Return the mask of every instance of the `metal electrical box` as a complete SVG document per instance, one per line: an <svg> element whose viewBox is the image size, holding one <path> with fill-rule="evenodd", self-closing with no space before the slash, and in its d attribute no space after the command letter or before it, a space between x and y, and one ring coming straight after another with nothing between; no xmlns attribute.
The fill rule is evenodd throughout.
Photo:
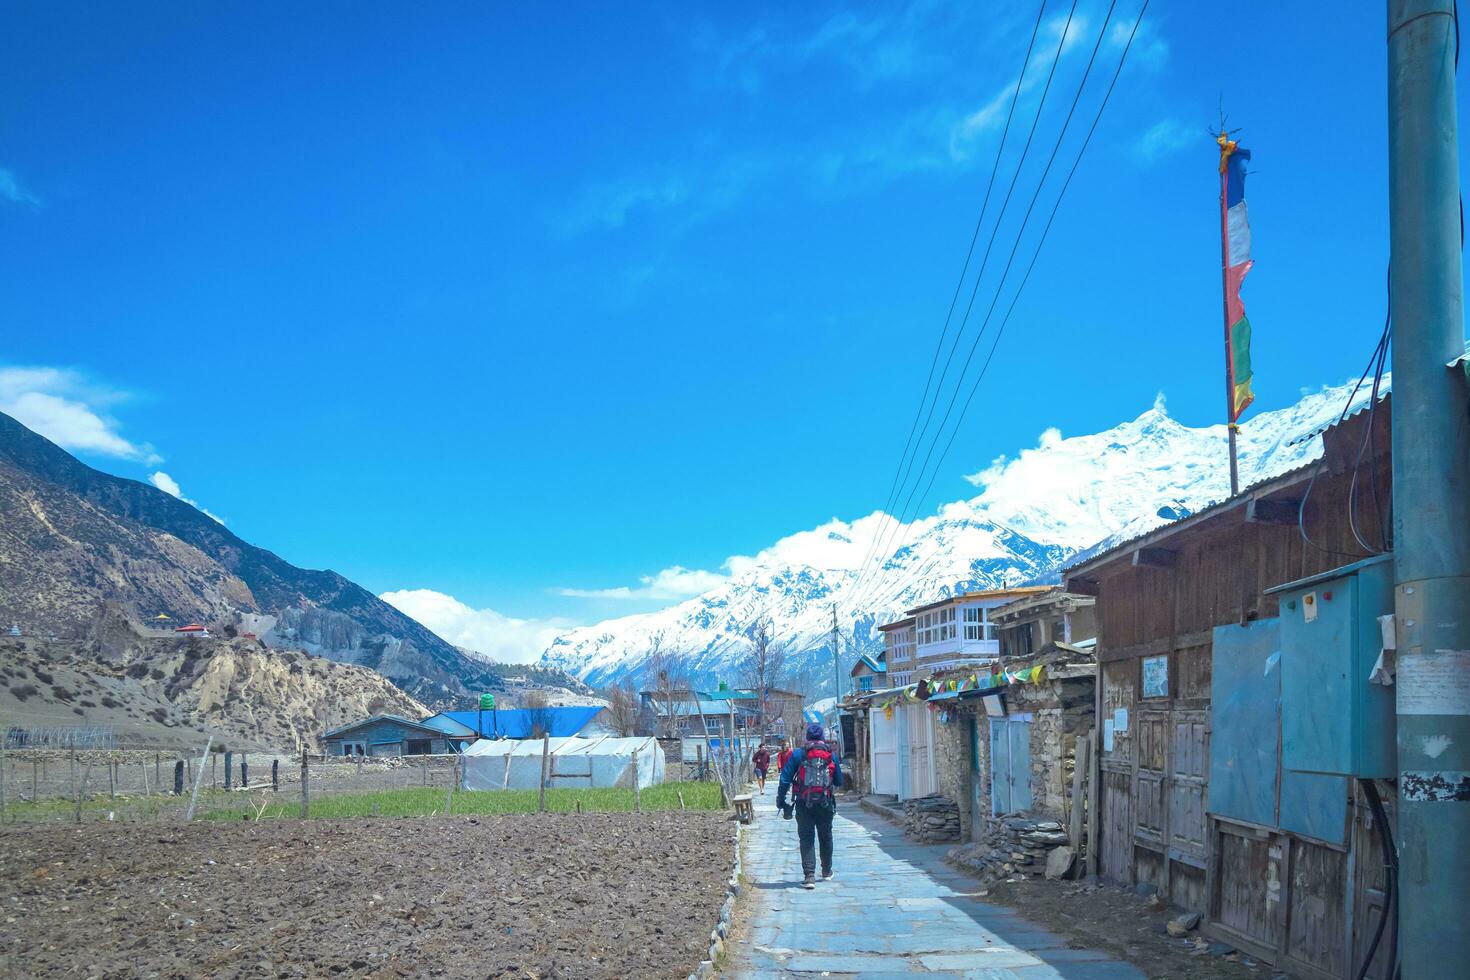
<svg viewBox="0 0 1470 980"><path fill-rule="evenodd" d="M1370 675L1383 646L1379 617L1394 612L1392 555L1384 555L1267 590L1279 596L1281 632L1282 766L1289 770L1370 778L1392 778L1397 774L1394 688L1370 682Z"/></svg>

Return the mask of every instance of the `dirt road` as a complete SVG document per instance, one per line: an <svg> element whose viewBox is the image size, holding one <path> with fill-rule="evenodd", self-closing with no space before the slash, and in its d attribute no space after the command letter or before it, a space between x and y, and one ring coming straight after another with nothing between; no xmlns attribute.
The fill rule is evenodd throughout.
<svg viewBox="0 0 1470 980"><path fill-rule="evenodd" d="M5 828L0 844L0 975L16 977L82 976L239 977L357 976L514 977L684 977L702 959L733 859L731 825L716 814L691 812L262 822L258 823Z"/></svg>

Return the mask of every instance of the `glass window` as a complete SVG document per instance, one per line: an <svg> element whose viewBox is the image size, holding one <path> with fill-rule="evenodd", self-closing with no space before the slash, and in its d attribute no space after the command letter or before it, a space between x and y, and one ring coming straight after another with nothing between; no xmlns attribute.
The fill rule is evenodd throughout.
<svg viewBox="0 0 1470 980"><path fill-rule="evenodd" d="M859 683L860 691L865 692L871 692L873 688L873 677L870 675L866 675L859 678Z"/></svg>

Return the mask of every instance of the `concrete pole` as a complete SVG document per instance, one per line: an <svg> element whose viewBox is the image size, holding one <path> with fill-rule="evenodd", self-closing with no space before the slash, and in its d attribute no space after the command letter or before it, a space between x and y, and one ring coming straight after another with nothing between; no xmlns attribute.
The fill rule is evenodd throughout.
<svg viewBox="0 0 1470 980"><path fill-rule="evenodd" d="M1397 815L1399 943L1404 980L1451 975L1470 962L1470 929L1465 928L1464 912L1470 903L1470 717L1470 461L1465 380L1445 367L1464 347L1461 274L1453 0L1390 0L1388 7L1388 110L1393 342L1393 498L1398 640L1396 697L1399 798Z"/></svg>

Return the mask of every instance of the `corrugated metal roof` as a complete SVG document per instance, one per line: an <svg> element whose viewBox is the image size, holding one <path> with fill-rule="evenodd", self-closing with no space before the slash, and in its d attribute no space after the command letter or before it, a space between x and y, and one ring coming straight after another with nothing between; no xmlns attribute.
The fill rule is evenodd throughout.
<svg viewBox="0 0 1470 980"><path fill-rule="evenodd" d="M1320 436L1341 422L1357 417L1374 406L1371 400L1366 400L1358 408L1341 417L1318 427L1306 433L1294 437L1285 443L1289 446L1299 445ZM1378 404L1390 399L1391 391L1385 388L1379 391ZM1451 367L1457 362L1451 362Z"/></svg>
<svg viewBox="0 0 1470 980"><path fill-rule="evenodd" d="M1272 492L1308 479L1318 464L1316 460L1249 486L1236 495L1209 504L1194 513L1132 537L1065 567L1061 571L1064 583L1070 575L1083 569L1109 563L1117 558L1120 553L1132 550L1149 540L1166 537L1186 527L1222 513L1236 506L1240 506L1266 488Z"/></svg>

